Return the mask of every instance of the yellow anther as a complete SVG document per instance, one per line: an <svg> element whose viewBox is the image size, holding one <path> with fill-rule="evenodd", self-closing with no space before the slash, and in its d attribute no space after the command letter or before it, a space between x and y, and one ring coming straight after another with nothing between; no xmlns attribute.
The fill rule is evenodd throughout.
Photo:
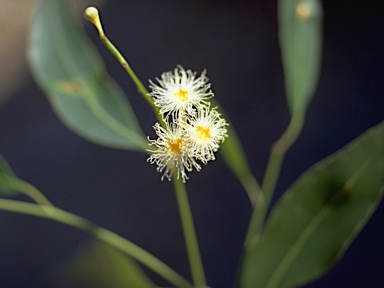
<svg viewBox="0 0 384 288"><path fill-rule="evenodd" d="M211 137L210 127L198 126L196 128L196 132L199 133L198 137L201 141L202 140L210 139Z"/></svg>
<svg viewBox="0 0 384 288"><path fill-rule="evenodd" d="M188 96L189 92L186 90L180 89L180 90L174 93L174 96L179 100L182 102L187 102L188 100Z"/></svg>
<svg viewBox="0 0 384 288"><path fill-rule="evenodd" d="M168 147L171 153L178 155L180 155L182 150L182 146L183 140L180 138L176 138L178 139L173 139L168 142Z"/></svg>

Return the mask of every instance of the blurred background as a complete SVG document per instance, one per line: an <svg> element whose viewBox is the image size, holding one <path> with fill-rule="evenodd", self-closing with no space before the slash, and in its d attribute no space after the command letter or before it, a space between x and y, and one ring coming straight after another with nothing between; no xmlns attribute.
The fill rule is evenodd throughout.
<svg viewBox="0 0 384 288"><path fill-rule="evenodd" d="M277 38L276 1L174 0L112 1L71 1L76 16L94 42L106 63L109 72L126 92L146 134L153 137L152 126L156 119L121 67L99 42L96 30L82 19L82 12L87 3L99 6L106 33L124 54L139 77L145 83L180 64L199 73L206 68L216 96L239 134L253 171L259 180L263 177L271 143L279 137L288 123L289 115L284 94L282 69ZM19 177L36 186L57 206L82 216L124 236L148 250L188 278L189 272L177 207L171 183L159 181L161 174L147 163L145 154L102 148L78 137L61 124L53 113L47 100L32 78L25 58L29 19L34 0L0 0L0 61L0 151ZM382 14L376 1L341 1L324 1L324 59L318 89L307 113L307 120L301 136L286 156L276 198L308 167L332 153L384 118L384 39ZM251 208L245 192L226 167L219 154L216 161L205 167L201 173L192 173L187 185L209 284L215 288L231 287ZM71 287L66 281L67 267L76 251L88 242L89 236L80 231L49 221L0 211L0 287ZM339 263L324 276L305 287L384 287L384 237L383 230L384 208L383 203Z"/></svg>

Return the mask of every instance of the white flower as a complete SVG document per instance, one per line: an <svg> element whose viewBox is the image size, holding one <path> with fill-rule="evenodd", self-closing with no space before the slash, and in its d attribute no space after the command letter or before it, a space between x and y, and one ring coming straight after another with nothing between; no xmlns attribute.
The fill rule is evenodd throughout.
<svg viewBox="0 0 384 288"><path fill-rule="evenodd" d="M204 71L198 78L195 73L190 70L185 70L182 66L178 66L174 71L166 72L161 75L161 79L156 78L159 84L155 84L150 81L150 87L152 91L149 95L152 97L156 106L160 107L160 113L162 117L165 128L158 123L153 126L158 137L155 141L148 138L149 144L157 147L153 150L148 150L153 154L146 160L152 164L157 164L157 172L163 172L162 181L165 177L170 180L172 176L174 169L177 169L177 177L181 177L184 183L188 179L187 172L192 171L194 167L198 172L201 169L200 162L207 164L208 161L215 160L214 153L218 151L220 144L224 141L227 136L227 122L221 118L221 114L214 108L211 109L208 99L214 96L210 89L210 85Z"/></svg>
<svg viewBox="0 0 384 288"><path fill-rule="evenodd" d="M162 181L166 176L170 181L175 166L178 169L177 176L182 178L184 183L188 178L186 171L192 171L194 166L198 172L201 168L200 166L196 161L191 154L184 136L184 131L177 123L167 124L166 130L157 123L153 126L158 137L155 141L148 138L150 145L156 146L157 150L147 150L154 153L146 160L152 164L156 162L158 172L163 172Z"/></svg>
<svg viewBox="0 0 384 288"><path fill-rule="evenodd" d="M164 115L166 119L171 114L176 120L182 111L191 114L195 113L195 108L207 102L204 102L215 94L210 90L210 86L204 70L199 77L196 77L196 73L190 70L186 70L180 65L173 71L165 72L161 75L161 79L157 78L158 85L150 81L150 87L152 91L149 95L153 98L156 106L160 107L160 113Z"/></svg>
<svg viewBox="0 0 384 288"><path fill-rule="evenodd" d="M214 152L217 152L221 143L228 136L226 127L228 124L221 116L219 112L215 108L211 109L209 105L207 106L202 106L195 115L189 115L186 125L186 134L188 138L188 144L190 147L191 152L194 156L205 164L211 160L215 160Z"/></svg>

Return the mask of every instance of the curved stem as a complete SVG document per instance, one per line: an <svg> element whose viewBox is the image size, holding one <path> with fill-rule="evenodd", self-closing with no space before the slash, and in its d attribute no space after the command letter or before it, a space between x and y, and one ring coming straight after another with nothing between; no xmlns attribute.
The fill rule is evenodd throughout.
<svg viewBox="0 0 384 288"><path fill-rule="evenodd" d="M261 187L254 175L252 173L240 140L239 139L235 129L230 121L227 129L228 135L227 139L223 142L221 146L220 151L227 166L238 180L245 190L253 207L255 206L259 198L263 198ZM219 109L220 113L223 114L224 118L228 120L229 118L221 108ZM218 102L214 99L210 99L213 105L220 107Z"/></svg>
<svg viewBox="0 0 384 288"><path fill-rule="evenodd" d="M303 125L303 121L302 117L292 117L288 127L280 139L273 144L272 150L267 168L265 177L262 185L262 189L264 192L268 203L269 203L273 195L276 186L277 180L281 170L282 162L286 153L297 139L302 129Z"/></svg>
<svg viewBox="0 0 384 288"><path fill-rule="evenodd" d="M143 249L128 240L109 230L102 228L83 218L53 206L44 206L44 207L34 204L14 200L0 199L0 210L2 210L24 214L48 219L62 223L79 229L89 233L98 239L125 253L149 268L177 287L188 288L194 287L186 280L164 263Z"/></svg>
<svg viewBox="0 0 384 288"><path fill-rule="evenodd" d="M118 61L122 67L123 67L137 87L138 91L147 101L152 107L155 107L153 103L152 98L148 95L148 91L136 75L124 57L115 46L105 35L101 35L100 37L100 41L111 53Z"/></svg>
<svg viewBox="0 0 384 288"><path fill-rule="evenodd" d="M297 139L303 127L304 117L300 115L292 117L286 130L280 138L273 144L262 187L263 201L258 201L252 215L245 242L245 247L249 246L252 239L257 239L257 235L261 232L275 189L280 172L283 160L286 153Z"/></svg>
<svg viewBox="0 0 384 288"><path fill-rule="evenodd" d="M129 75L137 87L138 91L146 100L149 103L153 110L160 124L164 127L164 122L162 118L160 113L160 109L156 106L155 106L152 98L145 87L136 75L128 63L123 56L110 40L104 35L103 34L100 38L101 43L109 50L118 61L121 65L126 71Z"/></svg>
<svg viewBox="0 0 384 288"><path fill-rule="evenodd" d="M32 185L24 181L20 180L18 186L19 190L38 204L47 207L53 207L53 204L36 188Z"/></svg>
<svg viewBox="0 0 384 288"><path fill-rule="evenodd" d="M260 187L255 177L248 171L247 172L240 176L238 176L240 181L249 197L251 203L255 208L259 205L264 202L264 196ZM260 202L262 203L257 203Z"/></svg>
<svg viewBox="0 0 384 288"><path fill-rule="evenodd" d="M194 226L193 219L189 203L187 192L184 184L181 179L177 179L177 172L174 172L173 176L173 180L178 204L183 229L184 233L188 255L190 263L191 272L194 282L195 287L206 287L206 281L201 257L196 234Z"/></svg>
<svg viewBox="0 0 384 288"><path fill-rule="evenodd" d="M124 57L109 39L103 34L104 35L100 35L100 41L111 53L118 61L120 64L125 70L131 78L135 84L137 88L139 93L143 96L150 105L152 108L158 120L161 124L162 126L164 125L163 120L161 117L160 110L157 106L155 106L152 98L145 87L136 75Z"/></svg>
<svg viewBox="0 0 384 288"><path fill-rule="evenodd" d="M40 205L40 206L49 207L53 207L53 204L35 187L27 182L24 181L20 179L4 175L1 177L3 177L2 181L7 181L7 185L12 189L21 193L28 197L36 203Z"/></svg>
<svg viewBox="0 0 384 288"><path fill-rule="evenodd" d="M139 93L143 96L153 109L159 120L161 124L162 122L159 111L159 108L155 106L153 100L149 94L147 90L140 80L136 75L124 57L116 47L107 37L104 32L99 15L98 10L94 7L88 7L85 11L84 15L86 19L92 23L96 28L98 30L100 41L110 52L117 60L129 75L136 86Z"/></svg>

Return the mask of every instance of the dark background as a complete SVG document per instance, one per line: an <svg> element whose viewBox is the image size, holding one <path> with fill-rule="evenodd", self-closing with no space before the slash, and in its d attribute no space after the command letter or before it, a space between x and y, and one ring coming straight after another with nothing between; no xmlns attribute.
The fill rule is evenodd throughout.
<svg viewBox="0 0 384 288"><path fill-rule="evenodd" d="M106 33L126 56L137 74L144 83L179 64L199 72L206 68L216 97L229 116L241 139L255 175L261 180L265 168L271 143L279 137L288 123L289 115L284 96L283 78L277 38L276 1L165 1L108 1L101 11ZM188 277L188 266L176 203L171 183L159 181L161 175L148 163L144 154L108 149L90 143L75 135L62 125L54 115L46 99L31 77L0 109L0 152L8 161L18 176L35 185L57 206L85 217L124 236L148 250ZM322 71L317 92L308 110L306 123L301 136L287 155L278 187L279 195L308 167L335 151L384 118L383 67L384 39L382 13L376 1L324 1L324 55ZM250 211L250 205L243 189L227 169L219 155L217 160L204 168L202 172L189 174L188 188L209 285L215 288L231 287ZM53 287L63 266L69 262L74 252L89 240L88 235L68 227L45 220L0 211L0 287ZM384 240L383 229L384 209L382 204L341 261L327 275L305 287L384 287ZM110 73L127 93L145 133L153 137L152 126L155 119L128 77L109 53L98 43L96 31L88 22L85 27L105 60Z"/></svg>

